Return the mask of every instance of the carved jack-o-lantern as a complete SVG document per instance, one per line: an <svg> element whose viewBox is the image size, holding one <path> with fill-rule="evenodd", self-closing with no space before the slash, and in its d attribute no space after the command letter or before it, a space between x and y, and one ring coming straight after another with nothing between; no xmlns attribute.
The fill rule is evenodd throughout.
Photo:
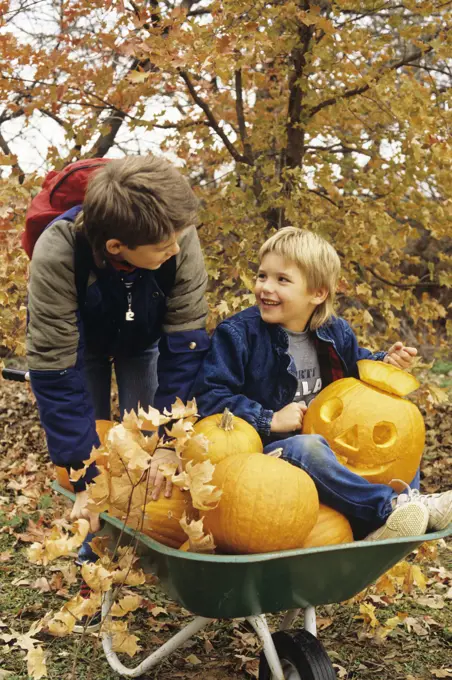
<svg viewBox="0 0 452 680"><path fill-rule="evenodd" d="M370 360L358 361L360 380L349 378L339 380L326 387L311 403L304 419L303 434L320 434L325 438L341 463L370 482L388 484L394 479L399 479L407 483L411 482L419 465L425 441L425 425L421 414L413 403L401 397L419 387L417 380L408 373L390 365ZM399 491L401 485L391 485Z"/></svg>

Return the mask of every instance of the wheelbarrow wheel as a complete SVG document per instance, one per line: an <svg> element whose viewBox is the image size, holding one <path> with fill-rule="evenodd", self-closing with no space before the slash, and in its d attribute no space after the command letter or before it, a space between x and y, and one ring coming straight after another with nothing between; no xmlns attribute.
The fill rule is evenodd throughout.
<svg viewBox="0 0 452 680"><path fill-rule="evenodd" d="M329 658L322 644L310 633L303 629L288 631L280 631L273 634L272 638L283 669L285 680L336 680L336 674ZM271 673L265 654L261 651L258 680L273 680L274 676Z"/></svg>

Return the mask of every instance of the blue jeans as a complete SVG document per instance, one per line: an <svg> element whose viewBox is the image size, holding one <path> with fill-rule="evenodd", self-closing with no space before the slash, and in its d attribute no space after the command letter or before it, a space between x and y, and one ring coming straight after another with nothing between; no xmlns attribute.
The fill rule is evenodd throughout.
<svg viewBox="0 0 452 680"><path fill-rule="evenodd" d="M153 404L155 395L158 385L157 373L158 343L154 344L139 355L128 357L111 357L85 352L85 374L89 391L92 398L96 419L110 420L111 414L111 390L112 366L114 366L118 390L121 418L126 410L137 409L138 404L146 409Z"/></svg>
<svg viewBox="0 0 452 680"><path fill-rule="evenodd" d="M153 405L154 397L158 386L157 373L158 344L157 342L138 356L112 358L85 352L85 374L90 394L92 398L96 420L102 419L111 420L111 392L112 364L114 367L118 389L120 412L122 418L124 411L137 410L139 403L145 410ZM96 535L90 532L79 550L77 562L95 562L98 558L89 545Z"/></svg>
<svg viewBox="0 0 452 680"><path fill-rule="evenodd" d="M339 462L325 439L319 435L297 435L273 443L264 447L264 453L268 453L279 447L283 449L282 458L305 471L314 480L319 496L320 502L333 508L345 515L350 521L355 538L362 538L373 530L384 524L393 509L391 501L398 494L388 485L371 483L349 470ZM411 485L413 487L419 483L419 470Z"/></svg>

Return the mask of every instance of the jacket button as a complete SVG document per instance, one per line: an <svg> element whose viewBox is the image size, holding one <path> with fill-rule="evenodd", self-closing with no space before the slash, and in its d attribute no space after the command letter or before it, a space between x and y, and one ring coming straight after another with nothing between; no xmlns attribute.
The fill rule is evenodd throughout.
<svg viewBox="0 0 452 680"><path fill-rule="evenodd" d="M194 349L197 347L197 343L195 342L190 342L189 344L189 348L193 350Z"/></svg>
<svg viewBox="0 0 452 680"><path fill-rule="evenodd" d="M154 291L152 294L153 299L154 298L156 298L160 297L160 293L158 291Z"/></svg>

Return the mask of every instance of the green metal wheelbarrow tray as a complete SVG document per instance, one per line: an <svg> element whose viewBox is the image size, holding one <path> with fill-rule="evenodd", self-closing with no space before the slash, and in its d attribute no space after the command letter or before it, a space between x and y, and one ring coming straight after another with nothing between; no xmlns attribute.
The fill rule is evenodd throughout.
<svg viewBox="0 0 452 680"><path fill-rule="evenodd" d="M100 534L109 535L116 543L121 536L121 544L134 543L142 568L155 574L168 595L180 605L196 615L195 619L133 670L126 668L112 650L111 635L101 632L104 650L111 667L124 677L139 677L215 619L246 618L255 630L263 645L259 669L259 680L334 680L337 676L325 650L316 637L315 606L341 602L355 596L425 541L436 540L452 535L452 524L445 530L416 537L370 542L358 541L350 544L249 555L211 555L180 551L166 546L123 525L121 521L102 513L103 527ZM279 631L271 636L264 614L286 612ZM301 609L304 610L304 629L288 632L289 628ZM111 594L107 593L103 605L103 615L107 617L111 606ZM73 495L54 482L53 489L73 500Z"/></svg>

